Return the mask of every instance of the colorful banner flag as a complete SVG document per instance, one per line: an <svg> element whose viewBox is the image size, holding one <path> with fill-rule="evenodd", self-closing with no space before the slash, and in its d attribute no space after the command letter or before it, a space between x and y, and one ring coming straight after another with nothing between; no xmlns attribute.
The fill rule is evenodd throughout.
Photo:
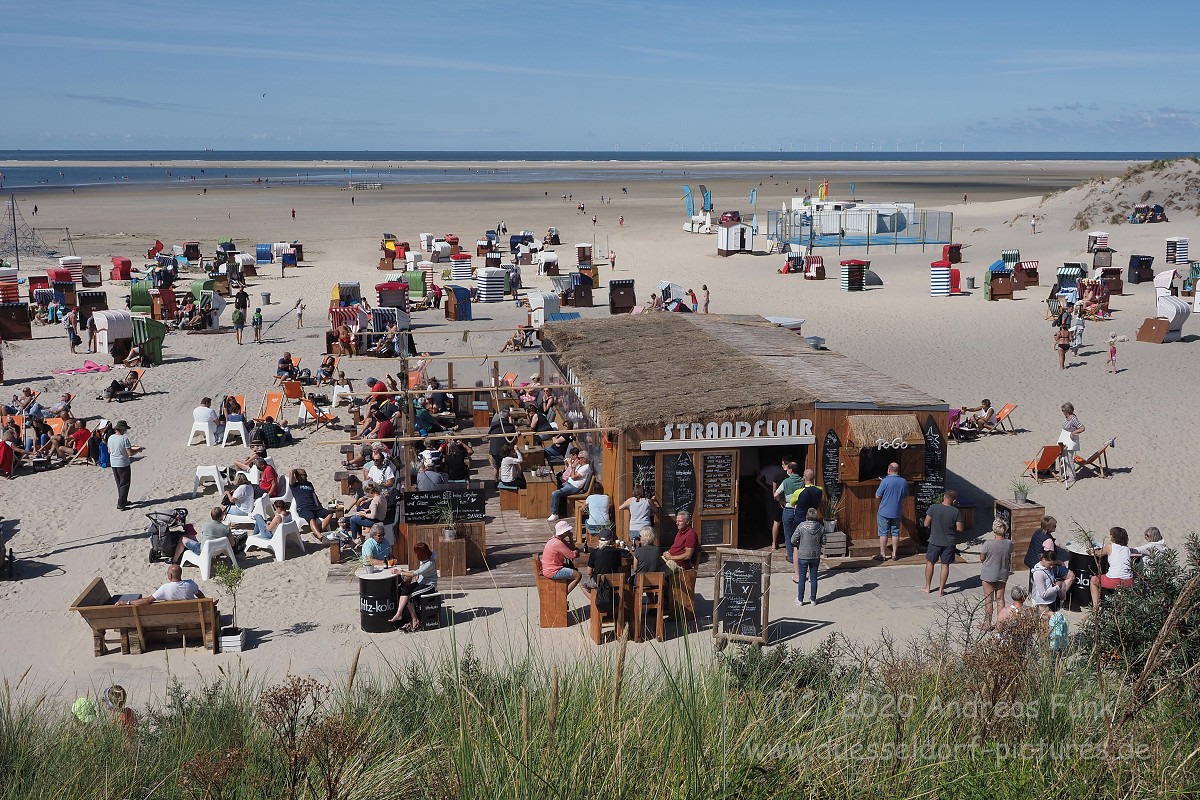
<svg viewBox="0 0 1200 800"><path fill-rule="evenodd" d="M751 189L749 199L749 203L752 207L756 205L757 194L756 187Z"/></svg>

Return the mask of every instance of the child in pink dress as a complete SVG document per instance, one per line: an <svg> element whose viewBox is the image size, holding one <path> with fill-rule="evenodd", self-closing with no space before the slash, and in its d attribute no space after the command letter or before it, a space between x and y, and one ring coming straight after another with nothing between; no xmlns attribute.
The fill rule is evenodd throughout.
<svg viewBox="0 0 1200 800"><path fill-rule="evenodd" d="M1106 372L1110 372L1116 374L1117 370L1116 363L1117 352L1116 343L1116 333L1111 331L1109 338L1109 354L1106 363Z"/></svg>

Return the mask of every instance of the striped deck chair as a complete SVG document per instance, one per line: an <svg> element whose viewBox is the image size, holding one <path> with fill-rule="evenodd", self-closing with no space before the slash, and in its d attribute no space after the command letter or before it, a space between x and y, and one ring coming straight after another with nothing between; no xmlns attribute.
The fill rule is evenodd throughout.
<svg viewBox="0 0 1200 800"><path fill-rule="evenodd" d="M822 256L805 255L804 275L805 279L812 280L825 280L825 268Z"/></svg>
<svg viewBox="0 0 1200 800"><path fill-rule="evenodd" d="M1001 251L1001 257L1006 267L1013 269L1020 261L1020 253L1019 249L1005 249Z"/></svg>

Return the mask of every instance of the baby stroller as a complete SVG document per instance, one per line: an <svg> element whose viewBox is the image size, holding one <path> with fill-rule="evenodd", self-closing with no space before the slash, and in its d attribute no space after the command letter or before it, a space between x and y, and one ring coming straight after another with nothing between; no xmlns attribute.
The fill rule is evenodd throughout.
<svg viewBox="0 0 1200 800"><path fill-rule="evenodd" d="M158 511L150 512L145 515L150 521L150 527L147 532L150 538L150 545L149 562L153 563L165 561L170 561L173 556L179 539L183 532L174 530L177 524L181 529L187 525L188 509L180 507L176 507L168 511Z"/></svg>

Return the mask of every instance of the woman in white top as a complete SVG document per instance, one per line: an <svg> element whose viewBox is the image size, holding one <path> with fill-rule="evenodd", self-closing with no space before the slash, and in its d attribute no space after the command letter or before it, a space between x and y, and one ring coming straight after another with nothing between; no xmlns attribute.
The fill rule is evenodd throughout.
<svg viewBox="0 0 1200 800"><path fill-rule="evenodd" d="M282 524L293 521L290 514L290 504L282 500L275 500L272 505L273 515L269 521L264 519L263 515L255 514L254 519L255 528L254 535L263 539L270 540L278 527Z"/></svg>
<svg viewBox="0 0 1200 800"><path fill-rule="evenodd" d="M630 514L629 531L633 532L652 527L652 521L657 509L657 505L652 497L647 498L643 488L640 483L636 483L633 489L633 497L627 499L620 505L618 510L628 510Z"/></svg>
<svg viewBox="0 0 1200 800"><path fill-rule="evenodd" d="M501 459L498 484L501 488L512 489L527 488L523 472L523 463L520 451L510 443L505 443L501 450Z"/></svg>
<svg viewBox="0 0 1200 800"><path fill-rule="evenodd" d="M1132 587L1133 581L1131 550L1128 546L1128 532L1120 527L1112 527L1110 531L1110 542L1103 547L1094 549L1093 552L1097 557L1108 556L1108 569L1106 574L1091 582L1090 586L1094 610L1099 608L1101 600L1101 589L1114 589Z"/></svg>
<svg viewBox="0 0 1200 800"><path fill-rule="evenodd" d="M1049 617L1055 605L1065 597L1065 587L1062 581L1056 579L1053 572L1056 554L1051 551L1043 550L1040 556L1040 563L1031 570L1031 577L1033 585L1033 604L1043 617Z"/></svg>
<svg viewBox="0 0 1200 800"><path fill-rule="evenodd" d="M1075 414L1074 405L1068 402L1061 405L1061 410L1064 416L1059 439L1059 443L1063 449L1062 458L1065 488L1069 488L1076 481L1076 466L1074 460L1080 448L1080 436L1086 429L1084 425Z"/></svg>
<svg viewBox="0 0 1200 800"><path fill-rule="evenodd" d="M233 488L225 492L225 500L229 503L227 513L228 517L239 517L247 519L253 519L254 494L253 486L245 474L239 474L235 480Z"/></svg>
<svg viewBox="0 0 1200 800"><path fill-rule="evenodd" d="M586 527L589 534L599 536L604 530L614 527L611 513L612 503L608 495L602 494L594 494L588 496L585 501L587 517L586 522Z"/></svg>

